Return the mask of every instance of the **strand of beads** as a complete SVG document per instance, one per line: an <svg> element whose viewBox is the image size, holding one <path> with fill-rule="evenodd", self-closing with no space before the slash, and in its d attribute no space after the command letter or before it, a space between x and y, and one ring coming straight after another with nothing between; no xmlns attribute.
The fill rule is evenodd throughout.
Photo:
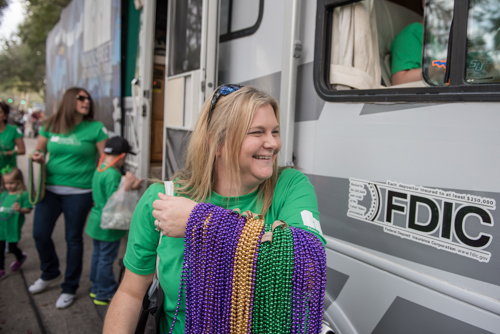
<svg viewBox="0 0 500 334"><path fill-rule="evenodd" d="M234 267L233 288L231 300L232 309L231 310L231 333L247 333L250 314L250 301L253 288L252 283L253 279L253 265L258 242L262 232L264 224L262 220L253 217L248 219L243 229L238 245L234 262Z"/></svg>
<svg viewBox="0 0 500 334"><path fill-rule="evenodd" d="M308 329L307 333L317 333L321 330L323 314L324 298L326 283L326 254L319 239L309 232L304 231L307 235L308 247L315 271L312 273L313 283L309 304L308 325Z"/></svg>
<svg viewBox="0 0 500 334"><path fill-rule="evenodd" d="M252 333L290 333L291 323L292 293L292 286L291 282L292 278L294 265L293 256L293 238L290 230L281 226L273 229L272 242L261 245L261 251L259 255L257 267L258 269L257 273L254 305L254 314L252 320ZM270 244L264 251L265 244Z"/></svg>
<svg viewBox="0 0 500 334"><path fill-rule="evenodd" d="M214 205L203 203L199 203L191 213L187 225L185 234L186 236L184 240L185 245L184 250L184 260L178 297L178 301L173 321L168 334L171 334L176 322L181 300L183 288L186 296L191 295L193 289L191 276L190 275L190 268L197 262L191 257L197 253L193 251L193 241L195 240L194 236L196 231L196 226L197 222L205 220L208 213L209 207ZM185 309L186 313L186 319L192 315L192 311L196 308L191 306L192 298L186 297Z"/></svg>
<svg viewBox="0 0 500 334"><path fill-rule="evenodd" d="M310 232L291 227L294 240L295 256L295 268L292 281L293 283L293 309L292 328L290 333L320 333L322 324L322 313L324 301L324 295L326 283L326 254L319 239Z"/></svg>
<svg viewBox="0 0 500 334"><path fill-rule="evenodd" d="M256 276L254 294L253 308L251 332L256 334L265 333L270 333L269 328L270 324L266 320L267 312L266 314L267 297L268 299L267 291L267 287L271 285L273 279L271 275L271 270L272 262L268 261L271 250L271 242L262 242L260 245L257 261ZM265 224L265 231L266 233L270 232L271 228L270 224Z"/></svg>
<svg viewBox="0 0 500 334"><path fill-rule="evenodd" d="M186 290L186 316L185 333L219 332L219 326L223 327L222 317L224 298L228 291L228 287L231 276L232 265L230 259L234 258L228 251L228 242L238 219L238 215L209 203L206 207L208 212L201 216L197 221L193 220L188 221L186 236L185 247L184 267L187 272L182 276L187 278L183 284ZM195 207L195 211L199 208Z"/></svg>
<svg viewBox="0 0 500 334"><path fill-rule="evenodd" d="M235 270L234 269L234 259L236 255L236 252L240 238L246 223L246 217L239 215L233 212L232 214L237 216L237 224L230 228L234 231L231 236L229 241L230 247L230 257L226 263L230 269L228 273L229 274L227 282L227 293L225 294L223 299L224 301L222 312L223 325L221 333L230 333L231 317L232 304L231 304L234 285L233 283Z"/></svg>

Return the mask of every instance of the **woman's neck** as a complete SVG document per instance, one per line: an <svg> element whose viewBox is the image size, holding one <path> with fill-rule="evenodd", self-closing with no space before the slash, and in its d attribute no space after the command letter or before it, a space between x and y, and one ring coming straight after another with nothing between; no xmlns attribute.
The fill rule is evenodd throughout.
<svg viewBox="0 0 500 334"><path fill-rule="evenodd" d="M75 116L74 121L75 119L75 126L79 124L83 121L83 115L76 113Z"/></svg>
<svg viewBox="0 0 500 334"><path fill-rule="evenodd" d="M240 185L241 186L237 187L230 182L230 176L227 170L222 164L219 159L216 163L216 178L215 183L213 187L213 191L220 195L224 197L236 197L245 195L250 193L254 191L258 188L259 184L251 184L244 182L246 180L240 180Z"/></svg>
<svg viewBox="0 0 500 334"><path fill-rule="evenodd" d="M245 195L251 193L257 189L259 185L249 185L241 184L239 188L229 182L229 178L222 175L219 175L222 177L218 177L214 185L213 190L218 194L224 197L237 197Z"/></svg>
<svg viewBox="0 0 500 334"><path fill-rule="evenodd" d="M4 131L6 127L6 122L1 122L0 120L0 132Z"/></svg>

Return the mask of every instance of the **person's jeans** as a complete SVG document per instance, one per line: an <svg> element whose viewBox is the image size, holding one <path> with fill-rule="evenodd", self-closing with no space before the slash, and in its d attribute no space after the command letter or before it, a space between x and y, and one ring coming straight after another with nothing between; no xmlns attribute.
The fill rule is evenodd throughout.
<svg viewBox="0 0 500 334"><path fill-rule="evenodd" d="M91 266L90 279L92 283L91 292L96 295L95 299L105 301L112 298L118 286L113 271L113 264L117 257L120 244L120 240L112 242L99 241L94 239L93 242L93 250Z"/></svg>
<svg viewBox="0 0 500 334"><path fill-rule="evenodd" d="M72 195L58 195L46 190L44 199L36 205L33 226L33 235L41 263L40 267L42 271L41 279L46 280L50 280L56 278L60 274L58 257L56 253L52 238L52 234L57 220L61 213L61 211L64 215L65 229L65 237L67 245L67 250L65 280L61 286L63 293L69 293L74 294L79 286L79 282L82 270L83 254L83 231L87 217L93 202L91 193Z"/></svg>

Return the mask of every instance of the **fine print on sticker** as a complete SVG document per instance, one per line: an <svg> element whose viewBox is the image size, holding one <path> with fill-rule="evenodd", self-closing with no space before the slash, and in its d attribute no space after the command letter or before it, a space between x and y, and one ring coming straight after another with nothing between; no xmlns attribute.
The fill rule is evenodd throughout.
<svg viewBox="0 0 500 334"><path fill-rule="evenodd" d="M486 250L493 240L492 231L494 221L492 212L496 210L496 203L495 199L459 193L389 181L385 183L372 182L350 178L349 199L347 216L383 227L383 232L482 262L489 262L492 254Z"/></svg>

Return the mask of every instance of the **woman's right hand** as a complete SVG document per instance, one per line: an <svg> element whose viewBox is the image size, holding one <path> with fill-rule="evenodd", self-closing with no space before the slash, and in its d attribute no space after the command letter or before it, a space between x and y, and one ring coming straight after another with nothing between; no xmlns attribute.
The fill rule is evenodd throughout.
<svg viewBox="0 0 500 334"><path fill-rule="evenodd" d="M45 154L43 152L35 151L31 156L33 161L37 162L38 163L43 164L45 161Z"/></svg>

